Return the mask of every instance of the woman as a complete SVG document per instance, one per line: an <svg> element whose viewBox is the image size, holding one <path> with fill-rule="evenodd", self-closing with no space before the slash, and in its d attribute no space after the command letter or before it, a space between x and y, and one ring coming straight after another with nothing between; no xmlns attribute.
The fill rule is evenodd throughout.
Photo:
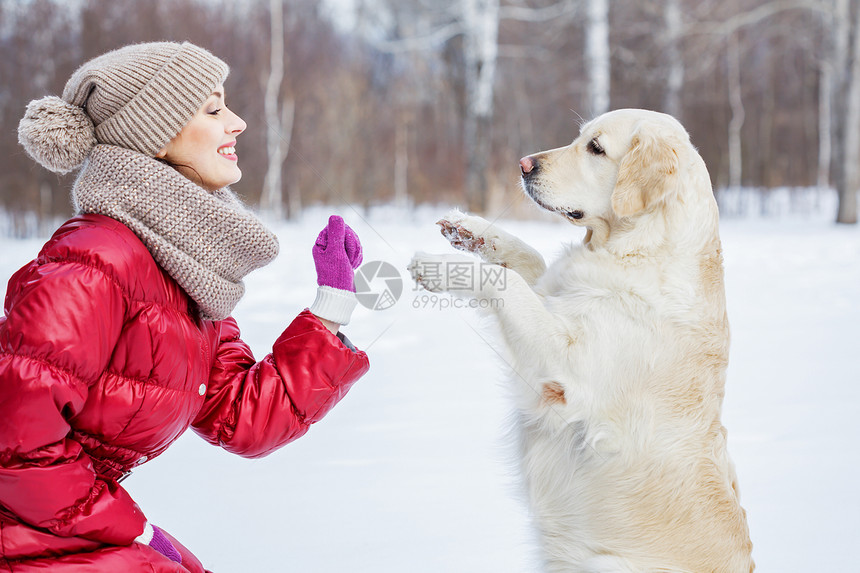
<svg viewBox="0 0 860 573"><path fill-rule="evenodd" d="M32 101L19 127L19 140L34 159L55 172L68 172L84 164L71 193L78 216L63 224L33 261L11 277L0 327L0 571L204 572L199 560L171 536L152 524L119 483L136 467L160 454L189 427L209 442L246 457L262 457L302 435L334 406L368 367L367 357L338 332L355 307L353 272L362 259L358 236L337 217L332 217L312 248L319 284L316 301L286 328L267 357L256 363L230 314L244 291L242 277L272 260L279 250L276 238L225 187L240 179L235 145L247 125L224 104L227 65L205 50L188 43L154 43L128 46L86 62L69 80L62 96Z"/></svg>

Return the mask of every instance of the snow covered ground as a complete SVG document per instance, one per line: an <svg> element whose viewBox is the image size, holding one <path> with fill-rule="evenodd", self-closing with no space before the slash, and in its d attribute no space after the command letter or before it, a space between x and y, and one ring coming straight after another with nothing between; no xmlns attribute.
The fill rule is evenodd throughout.
<svg viewBox="0 0 860 573"><path fill-rule="evenodd" d="M240 572L537 572L534 544L507 436L510 409L503 386L505 367L492 345L492 332L471 309L440 308L447 300L414 290L404 269L414 250L451 251L433 223L445 208L404 213L386 209L360 213L346 208L339 211L363 239L366 261L385 260L403 271L404 290L397 305L383 312L359 308L345 332L371 356L371 371L333 412L306 436L263 460L243 460L207 445L190 431L160 458L139 469L124 483L150 519L182 539L215 573ZM860 572L860 442L860 228L835 227L829 214L815 217L724 221L722 228L733 339L724 417L751 527L758 572ZM235 313L246 339L261 358L285 325L314 298L315 277L310 248L329 211L312 210L299 222L277 226L283 250L277 261L247 278L248 294ZM580 240L581 233L564 223L503 221L506 226L553 260L564 242ZM42 241L0 241L1 294L8 276L35 255Z"/></svg>

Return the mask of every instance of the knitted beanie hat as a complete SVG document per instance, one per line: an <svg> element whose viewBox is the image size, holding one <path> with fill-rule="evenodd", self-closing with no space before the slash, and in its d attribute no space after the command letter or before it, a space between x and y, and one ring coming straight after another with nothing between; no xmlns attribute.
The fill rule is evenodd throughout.
<svg viewBox="0 0 860 573"><path fill-rule="evenodd" d="M152 157L179 133L212 93L215 87L226 79L230 68L206 50L190 43L156 42L131 45L106 53L83 64L67 82L62 97L50 96L31 101L18 127L18 140L30 156L49 170L60 173L72 171L81 165L97 143L110 144L133 150Z"/></svg>

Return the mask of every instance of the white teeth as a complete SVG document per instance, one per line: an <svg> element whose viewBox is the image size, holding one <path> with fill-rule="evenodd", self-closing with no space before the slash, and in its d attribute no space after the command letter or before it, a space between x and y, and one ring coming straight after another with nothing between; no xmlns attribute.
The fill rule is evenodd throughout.
<svg viewBox="0 0 860 573"><path fill-rule="evenodd" d="M235 154L235 147L223 147L218 149L218 153L222 154L223 155L230 155Z"/></svg>

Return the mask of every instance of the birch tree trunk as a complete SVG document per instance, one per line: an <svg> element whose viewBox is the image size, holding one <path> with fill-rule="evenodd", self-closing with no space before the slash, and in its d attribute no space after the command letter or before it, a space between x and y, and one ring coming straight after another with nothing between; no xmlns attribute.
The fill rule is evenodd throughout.
<svg viewBox="0 0 860 573"><path fill-rule="evenodd" d="M493 117L494 87L498 50L499 0L462 0L462 19L464 26L464 47L466 98L466 115L464 125L464 145L467 158L466 189L469 208L481 212L486 209L487 183L486 172L489 161L490 129Z"/></svg>
<svg viewBox="0 0 860 573"><path fill-rule="evenodd" d="M396 206L403 208L407 207L409 203L408 192L408 131L409 125L406 112L399 112L397 116L395 130L395 149L394 172L394 202Z"/></svg>
<svg viewBox="0 0 860 573"><path fill-rule="evenodd" d="M833 42L829 60L830 78L832 93L832 120L830 125L831 133L832 182L837 191L844 189L846 184L845 161L845 120L847 113L847 88L849 64L849 43L851 23L850 16L850 8L851 0L832 0L833 9L831 35Z"/></svg>
<svg viewBox="0 0 860 573"><path fill-rule="evenodd" d="M278 169L277 173L280 180L277 188L280 192L279 194L281 203L283 203L282 193L284 188L281 176L283 163L285 162L290 150L295 116L295 99L291 97L283 100L280 115L280 130L278 133L280 141L279 145L280 151L280 159L278 163ZM286 214L290 218L296 218L302 211L302 202L298 186L293 185L292 190L287 192L287 200L288 210Z"/></svg>
<svg viewBox="0 0 860 573"><path fill-rule="evenodd" d="M832 101L834 94L833 86L834 80L833 68L829 62L822 62L819 73L819 91L818 130L819 142L817 176L817 188L822 189L830 188L830 167L832 159L832 143L833 133L831 128L833 120L832 113Z"/></svg>
<svg viewBox="0 0 860 573"><path fill-rule="evenodd" d="M681 92L684 81L684 62L680 48L680 42L682 34L682 16L680 6L680 0L667 0L664 12L664 17L666 28L666 52L668 68L667 87L664 104L665 112L679 119L682 113L681 102Z"/></svg>
<svg viewBox="0 0 860 573"><path fill-rule="evenodd" d="M820 14L824 38L827 43L827 56L823 58L819 66L818 105L818 158L816 178L816 185L818 189L826 189L830 187L830 171L832 159L833 119L833 100L835 96L834 83L836 78L833 59L834 43L832 39L835 28L835 22L834 11L828 10Z"/></svg>
<svg viewBox="0 0 860 573"><path fill-rule="evenodd" d="M284 41L282 0L270 0L270 68L264 96L264 111L267 128L266 134L268 162L260 202L262 210L275 219L281 219L284 215L284 208L281 172L286 153L282 144L283 125L279 105L280 94L284 71Z"/></svg>
<svg viewBox="0 0 860 573"><path fill-rule="evenodd" d="M844 154L842 159L844 164L844 184L838 189L839 203L836 223L856 224L858 220L857 211L857 191L860 186L860 136L860 9L856 9L853 27L853 43L851 49L851 59L850 78L847 92L847 109L845 120Z"/></svg>
<svg viewBox="0 0 860 573"><path fill-rule="evenodd" d="M745 119L745 112L743 104L741 89L740 60L738 40L738 31L733 31L729 38L727 54L729 95L730 107L732 112L728 130L729 164L729 189L740 189L742 182L742 155L741 132Z"/></svg>
<svg viewBox="0 0 860 573"><path fill-rule="evenodd" d="M589 0L587 4L588 15L585 53L589 84L589 108L588 112L594 117L608 111L610 107L610 58L609 35L609 0Z"/></svg>

